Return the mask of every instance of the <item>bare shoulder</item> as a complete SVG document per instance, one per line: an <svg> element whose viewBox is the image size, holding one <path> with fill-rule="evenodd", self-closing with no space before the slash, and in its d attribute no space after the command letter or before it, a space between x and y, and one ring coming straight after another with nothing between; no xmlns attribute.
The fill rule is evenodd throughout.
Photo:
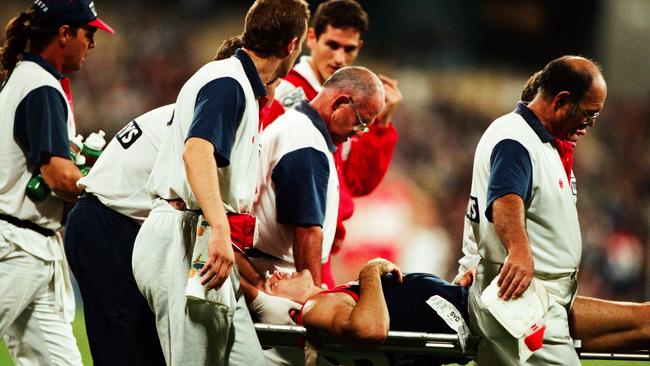
<svg viewBox="0 0 650 366"><path fill-rule="evenodd" d="M332 329L333 324L337 318L348 318L350 313L356 305L356 301L348 294L341 292L333 292L331 293L321 293L313 297L306 302L303 308L302 313L303 324L307 327L314 327L326 330Z"/></svg>

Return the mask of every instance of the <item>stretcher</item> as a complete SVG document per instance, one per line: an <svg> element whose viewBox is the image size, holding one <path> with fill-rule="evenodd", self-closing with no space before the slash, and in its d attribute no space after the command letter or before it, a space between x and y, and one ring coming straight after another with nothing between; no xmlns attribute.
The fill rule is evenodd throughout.
<svg viewBox="0 0 650 366"><path fill-rule="evenodd" d="M337 359L342 366L347 364L354 365L360 356L374 365L389 364L383 362L381 355L388 354L406 356L418 356L422 355L454 359L454 362L463 364L471 361L476 351L477 339L474 339L463 351L457 334L441 334L395 331L389 331L386 341L380 347L359 349L339 344L327 344L319 346L319 352L323 358ZM302 348L308 331L303 326L276 325L256 323L255 326L258 337L263 347L268 348ZM628 352L604 353L582 352L580 341L576 341L576 349L581 359L619 360L650 361L650 352L646 350Z"/></svg>

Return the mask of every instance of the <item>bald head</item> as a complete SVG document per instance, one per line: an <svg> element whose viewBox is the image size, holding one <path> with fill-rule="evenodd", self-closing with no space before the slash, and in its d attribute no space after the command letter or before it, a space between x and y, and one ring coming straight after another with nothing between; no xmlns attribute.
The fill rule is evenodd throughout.
<svg viewBox="0 0 650 366"><path fill-rule="evenodd" d="M543 97L552 98L562 91L566 91L570 93L571 100L575 103L581 100L589 89L596 84L600 84L599 86L606 87L600 66L593 61L583 57L570 55L561 57L552 61L546 65L539 75L539 90Z"/></svg>
<svg viewBox="0 0 650 366"><path fill-rule="evenodd" d="M587 134L587 127L593 127L604 105L607 93L607 87L600 68L596 63L586 58L578 56L565 56L549 62L539 74L537 94L528 106L552 135L562 140L576 143L579 137ZM530 82L534 88L535 78L531 78Z"/></svg>
<svg viewBox="0 0 650 366"><path fill-rule="evenodd" d="M357 103L361 103L375 99L384 100L384 93L383 84L376 74L366 68L357 66L349 66L337 70L331 77L327 79L323 85L323 89L330 89L334 91L350 94L355 99Z"/></svg>
<svg viewBox="0 0 650 366"><path fill-rule="evenodd" d="M323 88L313 100L311 104L319 113L325 122L333 140L337 143L342 143L350 137L367 131L368 126L372 124L384 107L384 89L381 80L371 71L364 67L350 66L338 70L323 83Z"/></svg>

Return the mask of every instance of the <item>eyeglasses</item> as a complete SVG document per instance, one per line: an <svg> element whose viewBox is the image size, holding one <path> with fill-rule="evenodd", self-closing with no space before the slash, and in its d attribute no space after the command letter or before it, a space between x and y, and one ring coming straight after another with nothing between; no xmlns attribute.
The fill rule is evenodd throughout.
<svg viewBox="0 0 650 366"><path fill-rule="evenodd" d="M596 118L599 116L600 112L589 113L585 110L583 108L583 112L585 116L585 121L584 119L583 124L590 127L593 126L594 123Z"/></svg>
<svg viewBox="0 0 650 366"><path fill-rule="evenodd" d="M358 123L353 128L355 132L360 132L365 133L369 132L369 124L363 121L363 120L360 115L352 98L350 96L350 104L352 108L356 115Z"/></svg>
<svg viewBox="0 0 650 366"><path fill-rule="evenodd" d="M585 117L582 126L578 129L584 129L588 127L592 127L593 126L596 119L599 116L600 112L596 112L590 113L578 105L576 104L578 108L580 108L582 111Z"/></svg>

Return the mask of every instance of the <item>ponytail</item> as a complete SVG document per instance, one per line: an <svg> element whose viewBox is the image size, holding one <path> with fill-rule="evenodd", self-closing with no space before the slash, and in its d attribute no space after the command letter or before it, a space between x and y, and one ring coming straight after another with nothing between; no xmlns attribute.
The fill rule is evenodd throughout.
<svg viewBox="0 0 650 366"><path fill-rule="evenodd" d="M9 74L13 71L21 55L25 51L29 38L31 13L26 13L24 12L10 20L5 30L6 37L3 45L0 49L0 76L3 78L8 78Z"/></svg>
<svg viewBox="0 0 650 366"><path fill-rule="evenodd" d="M235 51L243 46L242 35L232 36L224 40L218 49L215 56L214 60L220 60L228 58L234 55Z"/></svg>
<svg viewBox="0 0 650 366"><path fill-rule="evenodd" d="M8 78L11 73L22 56L23 52L27 51L37 54L43 51L56 37L59 30L59 26L41 26L35 23L36 12L30 8L11 20L10 20L6 27L5 32L6 37L4 43L0 49L0 79L4 78Z"/></svg>

